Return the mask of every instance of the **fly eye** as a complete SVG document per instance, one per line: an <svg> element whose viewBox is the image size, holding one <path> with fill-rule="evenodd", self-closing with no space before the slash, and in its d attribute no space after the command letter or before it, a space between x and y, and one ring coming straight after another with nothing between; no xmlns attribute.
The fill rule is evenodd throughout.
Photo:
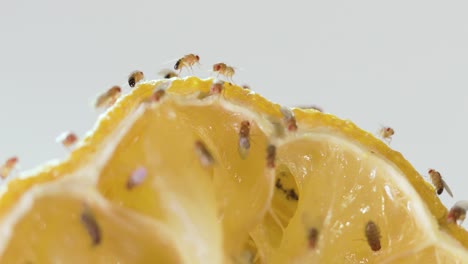
<svg viewBox="0 0 468 264"><path fill-rule="evenodd" d="M135 78L134 77L130 77L128 80L129 85L130 87L134 87L136 83L135 80Z"/></svg>

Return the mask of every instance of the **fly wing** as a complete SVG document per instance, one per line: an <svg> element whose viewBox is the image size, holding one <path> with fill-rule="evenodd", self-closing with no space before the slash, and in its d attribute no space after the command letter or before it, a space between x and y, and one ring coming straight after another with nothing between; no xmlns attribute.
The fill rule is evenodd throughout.
<svg viewBox="0 0 468 264"><path fill-rule="evenodd" d="M1 165L0 168L0 176L3 180L4 179L8 176L10 171L5 165Z"/></svg>
<svg viewBox="0 0 468 264"><path fill-rule="evenodd" d="M99 108L103 108L105 106L109 99L107 93L103 93L103 94L98 95L95 99L93 103L94 108L98 109Z"/></svg>
<svg viewBox="0 0 468 264"><path fill-rule="evenodd" d="M158 72L158 75L163 76L165 78L169 79L175 77L179 77L177 73L175 71L165 68Z"/></svg>
<svg viewBox="0 0 468 264"><path fill-rule="evenodd" d="M239 139L238 148L239 153L241 158L245 160L249 152L250 148L250 143L248 138L244 137L240 137Z"/></svg>
<svg viewBox="0 0 468 264"><path fill-rule="evenodd" d="M290 108L288 107L282 106L280 109L281 113L283 114L284 118L288 120L289 119L291 119L294 115Z"/></svg>
<svg viewBox="0 0 468 264"><path fill-rule="evenodd" d="M158 64L161 65L170 65L168 64L174 65L178 60L182 58L182 56L178 58L173 58L175 57L166 60L162 63Z"/></svg>
<svg viewBox="0 0 468 264"><path fill-rule="evenodd" d="M294 106L294 108L298 108L304 110L311 110L311 109L321 112L323 112L323 109L321 107L314 105L296 105L298 106Z"/></svg>
<svg viewBox="0 0 468 264"><path fill-rule="evenodd" d="M451 197L453 198L453 195L451 190L447 184L443 179L442 181L444 188Z"/></svg>

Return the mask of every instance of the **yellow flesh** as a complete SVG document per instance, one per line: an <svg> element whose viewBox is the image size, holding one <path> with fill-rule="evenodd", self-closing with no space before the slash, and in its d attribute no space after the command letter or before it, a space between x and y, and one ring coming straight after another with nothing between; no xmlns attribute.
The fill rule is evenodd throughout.
<svg viewBox="0 0 468 264"><path fill-rule="evenodd" d="M351 123L313 110L295 110L299 131L278 138L271 121L282 123L279 107L253 93L227 83L221 95L205 97L212 81L193 78L174 80L162 102L153 105L141 104L160 83L141 84L108 111L95 130L65 162L45 168L35 175L10 181L0 201L0 230L4 235L0 241L1 263L44 263L52 260L70 263L105 263L119 260L123 263L184 263L248 263L252 260L258 263L412 263L426 261L443 263L453 261L468 262L468 236L465 231L445 220L447 211L440 202L433 188L422 179L401 155ZM92 247L90 237L80 220L83 200L90 205L102 230L102 242ZM243 160L238 151L239 125L244 120L251 121L251 150ZM382 250L372 253L364 233L365 225L370 219L380 226ZM196 140L202 140L216 161L211 167L203 167L195 151ZM148 175L140 185L128 191L126 184L133 170L141 166L147 169ZM277 146L276 170L266 168L266 147L271 143ZM308 247L307 230L317 227L319 234L315 250ZM297 201L290 193L298 195Z"/></svg>
<svg viewBox="0 0 468 264"><path fill-rule="evenodd" d="M32 209L17 224L14 235L5 251L1 260L2 263L52 263L57 261L70 263L150 263L153 259L157 259L164 263L176 263L180 261L178 254L174 249L174 242L170 243L168 235L164 235L163 228L149 221L114 206L110 208L92 208L103 233L101 244L93 247L90 237L80 219L80 215L82 211L82 201L63 192L59 194L37 198Z"/></svg>

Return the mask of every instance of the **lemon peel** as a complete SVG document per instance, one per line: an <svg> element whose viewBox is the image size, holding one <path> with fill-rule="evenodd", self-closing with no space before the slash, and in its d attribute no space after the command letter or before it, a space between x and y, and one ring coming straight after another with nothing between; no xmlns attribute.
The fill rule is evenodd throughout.
<svg viewBox="0 0 468 264"><path fill-rule="evenodd" d="M363 262L398 263L431 260L440 263L448 261L468 263L468 233L456 224L447 222L447 210L439 200L432 185L425 181L400 153L351 122L316 110L293 109L298 128L295 132L281 130L282 116L280 105L270 102L254 92L226 82L220 94L210 95L211 79L202 80L195 77L181 79L160 80L140 83L101 115L96 125L65 160L45 166L4 183L0 200L0 249L1 261L20 261L45 262L55 260L133 263L156 260L174 263L254 263ZM102 241L93 247L83 225L77 221L83 201L90 205L102 230ZM244 120L251 120L251 148L246 159L240 157L237 146L239 125ZM371 219L380 226L382 248L374 253L367 243L364 232L364 224ZM202 140L216 161L211 167L201 166L194 149L194 142ZM149 175L130 191L125 186L132 171L140 167L145 167ZM271 144L276 147L276 169L266 167L266 147ZM157 89L166 89L164 97L156 104L144 101ZM318 232L313 249L307 235L312 228ZM77 245L77 250L71 247L70 241ZM55 246L51 241L63 241Z"/></svg>

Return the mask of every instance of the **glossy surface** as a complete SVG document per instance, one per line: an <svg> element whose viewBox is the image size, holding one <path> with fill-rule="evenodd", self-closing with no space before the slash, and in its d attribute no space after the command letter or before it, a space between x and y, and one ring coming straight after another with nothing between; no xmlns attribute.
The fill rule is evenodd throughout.
<svg viewBox="0 0 468 264"><path fill-rule="evenodd" d="M440 259L456 259L467 257L468 253L454 237L467 246L467 233L454 224L448 224L446 220L447 210L439 201L432 186L423 179L399 153L393 151L384 143L347 121L313 110L293 110L297 123L297 131L276 126L284 121L280 108L252 92L226 83L221 94L208 95L212 81L193 78L176 79L171 82L148 82L136 87L105 113L92 133L80 142L67 160L45 168L38 174L10 181L0 201L0 230L4 235L0 243L4 259L12 259L22 253L27 261L49 261L59 249L47 242L66 239L79 244L103 248L101 252L78 247L74 252L64 244L64 253L56 258L78 255L77 260L103 262L112 257L131 262L154 257L162 249L161 261L205 263L264 263L310 262L314 260L325 262L398 262L407 255L419 261L435 256ZM379 226L381 249L373 252L367 242L364 227L370 219ZM238 149L240 123L249 119L251 144L248 155L242 156ZM89 204L102 233L98 238L93 225L84 225L80 221L83 199ZM202 142L214 161L203 167L195 148L197 140ZM127 188L129 179L137 168L145 168L146 177L131 189ZM154 90L170 86L161 101L151 103L146 100ZM313 228L318 231L311 248L310 232ZM119 242L109 243L109 233ZM275 155L266 150L274 145ZM28 241L21 239L29 236L36 238ZM25 247L32 250L23 253ZM120 226L123 221L127 229Z"/></svg>

